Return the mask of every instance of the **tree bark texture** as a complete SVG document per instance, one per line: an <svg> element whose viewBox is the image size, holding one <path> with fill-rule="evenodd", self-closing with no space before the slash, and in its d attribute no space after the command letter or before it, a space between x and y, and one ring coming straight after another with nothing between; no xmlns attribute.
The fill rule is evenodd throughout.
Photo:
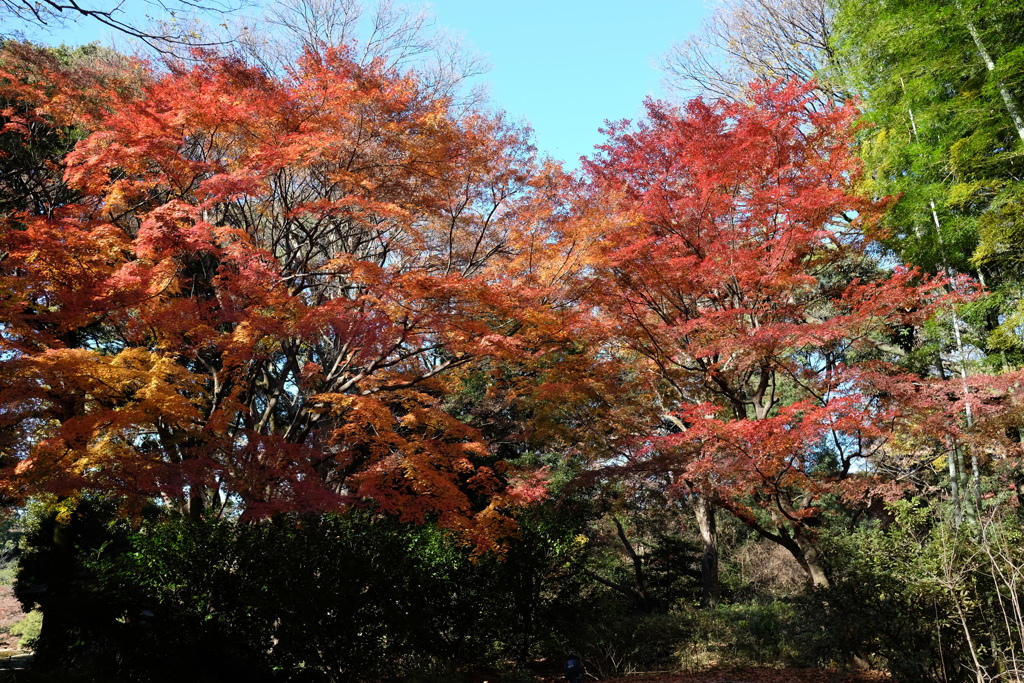
<svg viewBox="0 0 1024 683"><path fill-rule="evenodd" d="M701 563L702 603L704 607L714 607L719 603L721 596L721 587L719 577L719 562L717 528L714 505L703 494L695 494L694 503L694 510L703 544L703 551Z"/></svg>

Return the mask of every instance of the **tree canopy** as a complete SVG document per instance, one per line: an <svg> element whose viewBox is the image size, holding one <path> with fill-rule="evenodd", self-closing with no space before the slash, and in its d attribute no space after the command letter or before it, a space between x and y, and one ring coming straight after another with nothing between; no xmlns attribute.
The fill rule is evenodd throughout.
<svg viewBox="0 0 1024 683"><path fill-rule="evenodd" d="M668 666L700 666L719 641L759 664L881 665L910 681L1012 678L1024 639L1019 595L1021 510L1024 503L1019 158L1023 143L1020 12L1006 0L959 2L736 0L720 7L706 30L676 49L667 67L704 93L681 103L648 99L638 121L607 122L603 141L573 174L535 151L528 128L458 88L475 63L407 11L381 5L368 44L352 39L361 9L354 3L295 0L267 15L286 31L275 44L252 40L149 62L96 46L51 49L10 41L0 44L0 505L25 523L18 598L44 610L42 660L143 679L161 662L166 677L216 652L255 680L374 680L407 675L425 661L454 677L458 666L544 666L567 651L582 652L601 675ZM194 657L150 656L162 639Z"/></svg>

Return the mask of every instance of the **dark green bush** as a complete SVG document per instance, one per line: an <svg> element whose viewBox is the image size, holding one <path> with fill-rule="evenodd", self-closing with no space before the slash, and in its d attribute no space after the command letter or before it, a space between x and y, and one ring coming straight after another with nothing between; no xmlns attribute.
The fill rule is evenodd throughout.
<svg viewBox="0 0 1024 683"><path fill-rule="evenodd" d="M894 520L884 528L876 524L863 526L852 531L834 533L822 540L829 559L830 587L804 593L796 598L796 604L815 637L807 643L807 655L819 664L843 666L859 662L890 671L898 681L959 680L964 656L962 630L950 620L956 609L939 579L939 560L934 543L938 534L952 530L942 522L942 510L921 507L916 503L905 501L893 506ZM963 526L955 535L966 536L968 529Z"/></svg>
<svg viewBox="0 0 1024 683"><path fill-rule="evenodd" d="M31 537L19 582L26 601L40 603L46 616L39 650L52 668L106 672L135 680L209 680L368 681L486 667L512 669L528 663L558 638L551 634L570 622L585 553L564 512L541 506L523 515L519 537L510 539L504 557L475 556L451 534L430 525L412 526L371 512L305 517L285 516L258 522L158 520L134 532L114 521L102 503L81 502L67 526L71 541L54 546L55 514L44 515Z"/></svg>
<svg viewBox="0 0 1024 683"><path fill-rule="evenodd" d="M686 623L689 636L680 646L677 652L677 665L682 669L697 670L713 667L756 666L778 667L783 666L806 666L810 664L804 654L808 634L800 614L790 600L753 600L735 604L723 604L707 610L690 609L682 613Z"/></svg>
<svg viewBox="0 0 1024 683"><path fill-rule="evenodd" d="M674 668L678 645L688 632L688 623L677 613L639 613L612 598L593 602L572 630L567 632L559 650L564 653L569 652L578 654L584 660L588 672L602 678L641 672Z"/></svg>

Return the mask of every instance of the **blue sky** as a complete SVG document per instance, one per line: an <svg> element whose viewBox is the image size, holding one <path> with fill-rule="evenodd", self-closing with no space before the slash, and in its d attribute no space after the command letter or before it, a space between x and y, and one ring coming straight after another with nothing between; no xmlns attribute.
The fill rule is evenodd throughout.
<svg viewBox="0 0 1024 683"><path fill-rule="evenodd" d="M634 0L630 3L601 0L524 0L496 2L489 0L436 0L431 3L438 24L462 34L468 44L486 57L492 68L481 80L489 85L493 103L517 120L524 120L533 126L539 150L572 166L602 140L597 131L605 119L635 118L640 112L643 98L660 93L660 73L651 62L696 29L709 9L703 0ZM48 37L42 33L31 37L50 43L108 42L110 33L86 21ZM152 6L133 0L126 0L128 10L152 10Z"/></svg>
<svg viewBox="0 0 1024 683"><path fill-rule="evenodd" d="M629 2L598 0L519 0L513 3L464 0L438 0L433 3L439 23L463 33L468 43L486 55L493 69L483 78L489 83L493 102L516 118L523 117L534 127L539 149L574 166L579 156L588 154L601 139L597 131L605 119L633 118L640 112L644 97L659 94L660 73L651 62L696 29L708 9L701 0L635 0Z"/></svg>

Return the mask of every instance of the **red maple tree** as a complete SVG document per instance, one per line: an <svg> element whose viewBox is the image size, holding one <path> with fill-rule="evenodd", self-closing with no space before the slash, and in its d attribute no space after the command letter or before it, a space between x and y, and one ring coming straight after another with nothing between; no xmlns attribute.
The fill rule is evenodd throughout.
<svg viewBox="0 0 1024 683"><path fill-rule="evenodd" d="M899 352L899 333L922 323L942 300L936 284L905 268L883 273L866 254L865 234L884 206L852 192L860 168L850 151L855 109L834 107L815 112L805 106L811 86L780 82L755 86L747 103L692 101L680 108L648 100L646 118L632 128L625 121L608 128L608 142L584 166L596 194L616 219L603 238L604 261L594 274L594 301L625 361L642 365L662 409L663 425L632 443L627 470L667 478L675 492L694 500L705 542L705 598L717 599L714 506L727 509L762 536L788 548L816 585L828 584L815 543L821 495L877 484L861 474L866 459L886 444L894 426L909 414L878 386L902 373L886 362Z"/></svg>
<svg viewBox="0 0 1024 683"><path fill-rule="evenodd" d="M524 131L483 110L454 114L446 101L423 90L414 76L354 62L343 49L308 54L287 79L278 80L234 60L214 57L149 75L138 87L108 89L88 122L91 133L66 159L65 182L78 196L44 214L16 210L3 216L0 285L3 326L0 428L8 461L2 487L14 500L43 490L63 495L92 490L161 498L197 517L233 502L249 514L332 509L368 502L411 521L430 517L485 544L508 526L507 509L541 493L530 476L521 479L494 459L479 434L443 411L443 372L482 357L538 354L566 339L552 287L573 256L560 247L559 228L540 201L558 168L537 165ZM23 98L36 76L6 71L5 95ZM58 125L53 97L32 114Z"/></svg>

